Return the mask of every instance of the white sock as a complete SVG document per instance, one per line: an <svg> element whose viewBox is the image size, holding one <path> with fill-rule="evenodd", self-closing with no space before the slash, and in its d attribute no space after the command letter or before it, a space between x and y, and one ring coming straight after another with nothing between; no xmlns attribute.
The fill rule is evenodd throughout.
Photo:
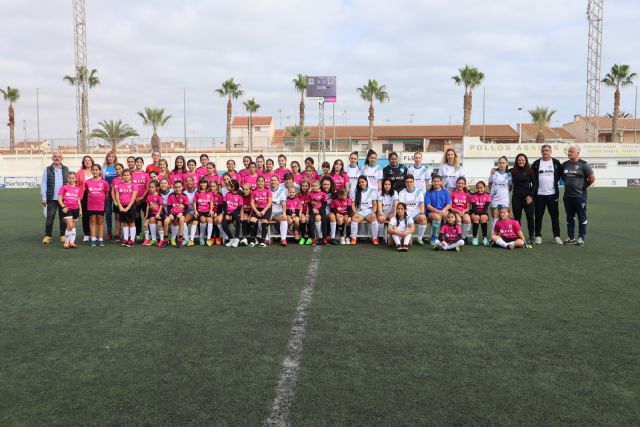
<svg viewBox="0 0 640 427"><path fill-rule="evenodd" d="M502 238L498 238L495 243L500 246L507 249L508 245Z"/></svg>
<svg viewBox="0 0 640 427"><path fill-rule="evenodd" d="M408 246L411 242L412 237L410 234L404 237L404 246Z"/></svg>
<svg viewBox="0 0 640 427"><path fill-rule="evenodd" d="M440 247L444 247L444 244L440 241L436 239L434 243L435 246Z"/></svg>
<svg viewBox="0 0 640 427"><path fill-rule="evenodd" d="M130 240L129 239L129 227L124 226L123 229L123 239L126 241Z"/></svg>
<svg viewBox="0 0 640 427"><path fill-rule="evenodd" d="M447 250L454 250L455 248L464 246L464 240L461 239L451 244L448 244L444 246L444 249Z"/></svg>
<svg viewBox="0 0 640 427"><path fill-rule="evenodd" d="M155 240L157 231L157 226L155 223L151 223L149 224L150 236L152 240Z"/></svg>
<svg viewBox="0 0 640 427"><path fill-rule="evenodd" d="M159 236L159 240L164 240L164 230L162 226L161 226L158 231Z"/></svg>
<svg viewBox="0 0 640 427"><path fill-rule="evenodd" d="M384 238L385 232L385 227L384 223L380 224L379 222L378 231L378 237L380 238Z"/></svg>
<svg viewBox="0 0 640 427"><path fill-rule="evenodd" d="M207 240L210 240L212 235L213 229L213 224L211 223L207 223L207 228L206 226L207 232Z"/></svg>
<svg viewBox="0 0 640 427"><path fill-rule="evenodd" d="M417 227L417 236L418 240L422 240L426 231L427 227L427 225L425 224L418 224Z"/></svg>
<svg viewBox="0 0 640 427"><path fill-rule="evenodd" d="M462 227L462 235L463 239L469 236L471 228L471 224L463 224Z"/></svg>
<svg viewBox="0 0 640 427"><path fill-rule="evenodd" d="M76 238L76 228L74 227L71 231L70 242L74 243Z"/></svg>
<svg viewBox="0 0 640 427"><path fill-rule="evenodd" d="M376 219L375 221L371 222L371 235L373 239L377 239L378 234L379 224Z"/></svg>
<svg viewBox="0 0 640 427"><path fill-rule="evenodd" d="M172 223L171 228L171 233L172 239L177 239L178 235L178 225L173 225Z"/></svg>
<svg viewBox="0 0 640 427"><path fill-rule="evenodd" d="M331 239L335 239L336 235L336 226L337 226L336 222L330 222L330 229Z"/></svg>
<svg viewBox="0 0 640 427"><path fill-rule="evenodd" d="M358 234L358 223L354 222L351 222L350 228L351 230L351 238L356 238Z"/></svg>
<svg viewBox="0 0 640 427"><path fill-rule="evenodd" d="M322 223L320 222L315 222L316 237L318 240L322 239Z"/></svg>
<svg viewBox="0 0 640 427"><path fill-rule="evenodd" d="M204 239L206 234L207 223L200 223L199 226L199 237L200 239ZM192 236L195 234L195 226L192 226ZM192 237L192 240L193 240L194 237Z"/></svg>
<svg viewBox="0 0 640 427"><path fill-rule="evenodd" d="M184 239L188 240L189 238L189 232L188 225L185 221L185 223L183 223L182 231L182 235Z"/></svg>
<svg viewBox="0 0 640 427"><path fill-rule="evenodd" d="M228 237L224 231L222 226L223 225L219 224L217 226L219 230L221 238L224 240L228 240Z"/></svg>
<svg viewBox="0 0 640 427"><path fill-rule="evenodd" d="M394 234L393 236L392 234L392 238L396 245L399 246L401 245L401 242L400 237Z"/></svg>
<svg viewBox="0 0 640 427"><path fill-rule="evenodd" d="M509 248L514 249L515 247L515 242L511 242L507 244Z"/></svg>
<svg viewBox="0 0 640 427"><path fill-rule="evenodd" d="M134 225L133 227L129 227L130 231L129 230L131 240L135 240L136 236L136 228Z"/></svg>
<svg viewBox="0 0 640 427"><path fill-rule="evenodd" d="M280 224L280 239L282 240L286 240L287 236L288 228L288 222L286 221L281 221Z"/></svg>
<svg viewBox="0 0 640 427"><path fill-rule="evenodd" d="M490 221L490 229L488 231L489 234L492 234L494 230L496 224L498 220L497 218L491 218Z"/></svg>
<svg viewBox="0 0 640 427"><path fill-rule="evenodd" d="M65 229L65 238L64 243L69 243L70 239L71 231L67 229Z"/></svg>
<svg viewBox="0 0 640 427"><path fill-rule="evenodd" d="M97 237L91 237L91 241L97 241L98 240Z"/></svg>
<svg viewBox="0 0 640 427"><path fill-rule="evenodd" d="M145 228L144 231L145 240L149 240L149 228Z"/></svg>

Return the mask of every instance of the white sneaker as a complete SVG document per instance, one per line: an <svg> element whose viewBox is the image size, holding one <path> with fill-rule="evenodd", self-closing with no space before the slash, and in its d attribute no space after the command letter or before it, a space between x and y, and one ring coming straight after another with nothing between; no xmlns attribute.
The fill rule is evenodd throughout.
<svg viewBox="0 0 640 427"><path fill-rule="evenodd" d="M90 236L84 236L83 238L83 242L89 242L90 240Z"/></svg>
<svg viewBox="0 0 640 427"><path fill-rule="evenodd" d="M534 243L540 245L538 244L542 244L542 240L541 236L536 236L538 237L535 237ZM556 242L557 244L557 241Z"/></svg>
<svg viewBox="0 0 640 427"><path fill-rule="evenodd" d="M515 247L515 242L511 242L509 243L508 244L508 248L509 250L513 250Z"/></svg>
<svg viewBox="0 0 640 427"><path fill-rule="evenodd" d="M243 238L243 239L239 241L239 245L242 246L247 246L248 244L248 242L246 238Z"/></svg>
<svg viewBox="0 0 640 427"><path fill-rule="evenodd" d="M233 240L235 239L230 239L225 245L225 247L233 247Z"/></svg>
<svg viewBox="0 0 640 427"><path fill-rule="evenodd" d="M262 248L267 247L267 244L264 242L262 242L258 244L258 247Z"/></svg>
<svg viewBox="0 0 640 427"><path fill-rule="evenodd" d="M237 248L239 244L239 239L235 238L231 240L232 244L232 247Z"/></svg>
<svg viewBox="0 0 640 427"><path fill-rule="evenodd" d="M345 245L346 243L346 239L343 237L340 238L340 243L341 245Z"/></svg>
<svg viewBox="0 0 640 427"><path fill-rule="evenodd" d="M578 239L576 241L576 245L579 246L584 246L584 239L582 237L578 237Z"/></svg>
<svg viewBox="0 0 640 427"><path fill-rule="evenodd" d="M563 242L561 238L559 237L555 237L554 240L554 244L561 245L563 245Z"/></svg>
<svg viewBox="0 0 640 427"><path fill-rule="evenodd" d="M256 245L256 243L252 241L253 242L248 243L248 247L255 247Z"/></svg>

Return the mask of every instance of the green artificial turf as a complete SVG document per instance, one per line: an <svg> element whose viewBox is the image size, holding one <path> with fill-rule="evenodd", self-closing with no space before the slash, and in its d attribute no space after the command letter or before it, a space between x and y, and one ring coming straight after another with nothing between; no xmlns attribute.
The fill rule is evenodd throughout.
<svg viewBox="0 0 640 427"><path fill-rule="evenodd" d="M549 218L545 218L545 244L528 251L467 247L460 253L441 253L414 246L407 255L364 244L353 247L326 247L321 250L316 287L307 324L300 378L291 415L293 425L388 425L509 424L634 425L640 420L640 297L638 257L640 253L640 192L636 189L591 189L587 243L583 248L549 245ZM44 222L36 190L0 190L0 290L0 425L148 424L153 425L260 425L268 417L299 296L311 255L311 247L227 248L124 248L110 244L103 248L62 249L60 244L41 245ZM565 237L564 213L561 208L561 228Z"/></svg>

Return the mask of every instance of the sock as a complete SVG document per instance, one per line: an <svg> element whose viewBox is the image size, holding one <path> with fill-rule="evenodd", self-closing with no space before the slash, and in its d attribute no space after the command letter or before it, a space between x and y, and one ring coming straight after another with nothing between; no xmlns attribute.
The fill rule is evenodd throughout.
<svg viewBox="0 0 640 427"><path fill-rule="evenodd" d="M498 238L495 243L500 246L507 249L508 245L502 238Z"/></svg>
<svg viewBox="0 0 640 427"><path fill-rule="evenodd" d="M200 223L199 226L199 232L200 232L199 236L201 240L204 239L207 234L205 234L207 231L207 225L211 226L209 225L211 224L204 223ZM210 237L211 232L209 230L208 234Z"/></svg>
<svg viewBox="0 0 640 427"><path fill-rule="evenodd" d="M129 239L129 227L125 227L127 226L123 227L123 240L128 241Z"/></svg>
<svg viewBox="0 0 640 427"><path fill-rule="evenodd" d="M212 236L213 228L213 224L211 223L207 223L206 226L207 240L210 240Z"/></svg>
<svg viewBox="0 0 640 427"><path fill-rule="evenodd" d="M472 228L473 237L477 237L478 235L479 224L477 223L473 223Z"/></svg>
<svg viewBox="0 0 640 427"><path fill-rule="evenodd" d="M384 222L383 224L379 224L378 229L378 237L380 238L384 238L385 232L385 227Z"/></svg>
<svg viewBox="0 0 640 427"><path fill-rule="evenodd" d="M250 233L249 229L250 231L251 223L248 221L242 221L242 226L241 224L243 238L244 237L248 237Z"/></svg>
<svg viewBox="0 0 640 427"><path fill-rule="evenodd" d="M340 226L340 231L341 237L345 237L346 236L345 231L346 233L346 224L343 222Z"/></svg>
<svg viewBox="0 0 640 427"><path fill-rule="evenodd" d="M217 226L221 236L223 239L224 240L228 240L228 236L223 227L222 224L218 224Z"/></svg>
<svg viewBox="0 0 640 427"><path fill-rule="evenodd" d="M177 239L178 235L178 226L173 224L171 226L171 235L173 240Z"/></svg>
<svg viewBox="0 0 640 427"><path fill-rule="evenodd" d="M287 236L288 226L288 222L286 221L281 221L280 224L280 236L281 240L286 240Z"/></svg>
<svg viewBox="0 0 640 427"><path fill-rule="evenodd" d="M136 236L136 229L135 224L133 227L129 227L129 231L130 237L131 240L135 240Z"/></svg>
<svg viewBox="0 0 640 427"><path fill-rule="evenodd" d="M353 238L357 236L358 232L358 223L354 222L352 222L350 226L351 236Z"/></svg>
<svg viewBox="0 0 640 427"><path fill-rule="evenodd" d="M156 240L157 226L155 223L150 223L149 226L151 240Z"/></svg>
<svg viewBox="0 0 640 427"><path fill-rule="evenodd" d="M265 224L261 223L261 236L263 241L267 240L266 239L269 228L268 224Z"/></svg>
<svg viewBox="0 0 640 427"><path fill-rule="evenodd" d="M96 241L99 240L95 237L91 237L91 241Z"/></svg>
<svg viewBox="0 0 640 427"><path fill-rule="evenodd" d="M251 238L254 239L256 238L257 232L257 223L253 222L249 222L247 226L248 228L248 232Z"/></svg>
<svg viewBox="0 0 640 427"><path fill-rule="evenodd" d="M159 240L164 240L164 231L163 227L160 227L159 231L158 232L159 236Z"/></svg>
<svg viewBox="0 0 640 427"><path fill-rule="evenodd" d="M149 228L145 228L144 231L145 240L149 240L150 233L149 232Z"/></svg>
<svg viewBox="0 0 640 427"><path fill-rule="evenodd" d="M432 222L431 233L431 238L436 240L439 234L441 223L440 221L434 221Z"/></svg>
<svg viewBox="0 0 640 427"><path fill-rule="evenodd" d="M371 233L372 239L377 239L378 234L379 224L376 219L374 221L370 223L371 229Z"/></svg>
<svg viewBox="0 0 640 427"><path fill-rule="evenodd" d="M491 231L493 232L494 228L495 230L495 225L498 220L497 218L491 218L491 224L490 222Z"/></svg>
<svg viewBox="0 0 640 427"><path fill-rule="evenodd" d="M67 229L65 229L65 235L64 233L65 238L64 243L69 243L70 239L71 231Z"/></svg>
<svg viewBox="0 0 640 427"><path fill-rule="evenodd" d="M302 238L303 237L304 237L306 233L306 223L301 223L303 222L299 223L299 232Z"/></svg>
<svg viewBox="0 0 640 427"><path fill-rule="evenodd" d="M396 245L396 246L400 246L401 244L400 237L394 234L393 236L392 234L392 238Z"/></svg>
<svg viewBox="0 0 640 427"><path fill-rule="evenodd" d="M196 232L197 227L196 226L192 224L190 231L190 240L194 241ZM203 238L204 234L204 232L203 234L201 230L201 235ZM202 226L200 228L202 231Z"/></svg>
<svg viewBox="0 0 640 427"><path fill-rule="evenodd" d="M444 247L443 243L436 239L434 243L435 246L440 247Z"/></svg>
<svg viewBox="0 0 640 427"><path fill-rule="evenodd" d="M71 238L70 242L73 243L75 242L76 236L76 229L75 227L71 229L71 234L70 238Z"/></svg>
<svg viewBox="0 0 640 427"><path fill-rule="evenodd" d="M331 239L335 239L336 235L336 229L337 225L336 222L330 222L330 233Z"/></svg>
<svg viewBox="0 0 640 427"><path fill-rule="evenodd" d="M487 223L482 223L481 226L483 237L487 237L488 236Z"/></svg>
<svg viewBox="0 0 640 427"><path fill-rule="evenodd" d="M465 238L469 235L469 231L471 226L471 224L463 224L462 227L462 237Z"/></svg>
<svg viewBox="0 0 640 427"><path fill-rule="evenodd" d="M182 237L187 240L189 239L188 226L186 222L182 224Z"/></svg>
<svg viewBox="0 0 640 427"><path fill-rule="evenodd" d="M316 236L317 240L322 239L322 223L320 222L315 222L315 226Z"/></svg>
<svg viewBox="0 0 640 427"><path fill-rule="evenodd" d="M425 224L418 224L417 227L417 236L418 240L422 240L426 231L427 227L427 225Z"/></svg>

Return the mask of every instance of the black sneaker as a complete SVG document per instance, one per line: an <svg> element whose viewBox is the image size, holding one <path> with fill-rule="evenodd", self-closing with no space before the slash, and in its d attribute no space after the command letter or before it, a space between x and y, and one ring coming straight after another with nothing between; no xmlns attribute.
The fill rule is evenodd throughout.
<svg viewBox="0 0 640 427"><path fill-rule="evenodd" d="M331 245L338 245L340 244L339 240L335 239L331 239L330 242Z"/></svg>
<svg viewBox="0 0 640 427"><path fill-rule="evenodd" d="M567 238L564 242L565 245L571 245L576 244L576 239L574 238Z"/></svg>

